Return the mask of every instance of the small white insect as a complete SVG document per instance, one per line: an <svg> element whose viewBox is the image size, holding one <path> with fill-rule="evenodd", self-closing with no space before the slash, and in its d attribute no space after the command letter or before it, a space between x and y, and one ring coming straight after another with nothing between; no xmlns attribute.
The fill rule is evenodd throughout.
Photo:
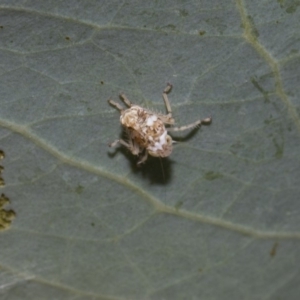
<svg viewBox="0 0 300 300"><path fill-rule="evenodd" d="M110 99L107 101L113 106L120 111L120 121L128 137L128 142L122 139L118 139L108 145L112 147L116 146L118 143L124 146L134 155L141 156L137 165L141 164L147 160L148 154L155 157L168 157L172 152L174 142L168 132L171 131L182 131L200 126L202 123L207 124L211 123L212 118L209 117L181 127L165 127L165 125L173 125L175 122L172 116L172 110L167 95L172 90L172 85L168 83L167 87L163 90L163 97L167 110L167 114L155 113L137 105L132 104L124 94L120 94L120 96L123 101L129 108L124 109L117 103Z"/></svg>

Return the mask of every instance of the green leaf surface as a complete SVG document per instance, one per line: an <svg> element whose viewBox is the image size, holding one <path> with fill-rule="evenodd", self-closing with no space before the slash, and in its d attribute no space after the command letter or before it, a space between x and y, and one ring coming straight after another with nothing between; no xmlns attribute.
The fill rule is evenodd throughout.
<svg viewBox="0 0 300 300"><path fill-rule="evenodd" d="M100 1L69 0L65 1L0 0L0 148L6 155L1 163L4 167L2 174L6 184L1 190L10 200L10 208L16 212L16 217L9 229L0 232L0 299L91 300L199 300L298 300L300 292L300 189L299 185L300 175L300 2L295 0L261 1L256 0ZM121 135L119 113L106 102L110 98L118 101L118 94L123 91L132 102L157 111L165 110L161 94L168 81L174 85L169 96L176 124L183 125L212 115L213 123L191 132L173 134L174 139L178 141L171 156L166 159L150 158L142 168L136 168L136 158L123 148L111 149L106 146Z"/></svg>

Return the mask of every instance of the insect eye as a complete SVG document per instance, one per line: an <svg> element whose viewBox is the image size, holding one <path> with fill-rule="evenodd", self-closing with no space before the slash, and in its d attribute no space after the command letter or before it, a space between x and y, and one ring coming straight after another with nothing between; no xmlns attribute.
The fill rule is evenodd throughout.
<svg viewBox="0 0 300 300"><path fill-rule="evenodd" d="M170 145L172 144L172 139L170 135L167 135L166 138L167 144Z"/></svg>

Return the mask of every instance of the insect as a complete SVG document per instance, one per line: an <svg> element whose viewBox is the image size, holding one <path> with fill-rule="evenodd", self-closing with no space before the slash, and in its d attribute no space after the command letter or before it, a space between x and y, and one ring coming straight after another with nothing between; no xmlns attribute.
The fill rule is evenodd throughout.
<svg viewBox="0 0 300 300"><path fill-rule="evenodd" d="M172 90L172 85L168 83L162 94L165 103L167 114L156 113L152 111L131 103L129 99L122 93L120 97L128 108L124 108L113 100L109 99L108 102L120 112L120 121L124 129L127 136L127 142L123 139L117 139L108 146L113 147L119 144L124 146L134 155L139 156L138 166L143 163L148 159L148 154L155 157L167 157L172 153L174 141L168 133L172 131L182 131L200 126L202 124L210 124L213 118L209 117L184 126L176 127L168 127L174 125L175 121L172 116L172 112L169 100L167 94Z"/></svg>

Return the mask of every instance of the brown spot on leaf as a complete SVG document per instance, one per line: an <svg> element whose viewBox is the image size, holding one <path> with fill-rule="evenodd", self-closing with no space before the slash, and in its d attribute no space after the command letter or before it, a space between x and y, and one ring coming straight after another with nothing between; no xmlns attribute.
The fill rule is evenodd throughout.
<svg viewBox="0 0 300 300"><path fill-rule="evenodd" d="M8 196L7 198L4 194L1 194L0 199L0 230L4 230L9 228L13 219L14 219L16 215L14 211L12 210L8 210L4 209L4 206L10 203Z"/></svg>
<svg viewBox="0 0 300 300"><path fill-rule="evenodd" d="M273 246L270 252L270 256L273 257L276 255L278 246L278 242L275 242L273 245Z"/></svg>

